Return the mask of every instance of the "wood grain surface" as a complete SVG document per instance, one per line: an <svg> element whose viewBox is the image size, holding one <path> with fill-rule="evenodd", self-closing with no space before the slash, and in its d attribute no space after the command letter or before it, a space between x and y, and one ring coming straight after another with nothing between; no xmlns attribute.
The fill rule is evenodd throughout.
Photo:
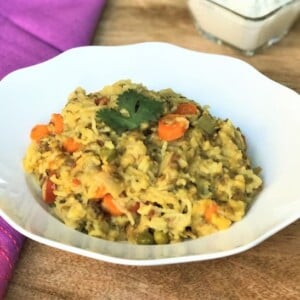
<svg viewBox="0 0 300 300"><path fill-rule="evenodd" d="M17 266L7 292L6 299L300 299L300 221L297 221L254 248L243 253L230 257L209 261L153 267L136 267L115 265L98 261L45 246L30 240L26 241ZM295 90L300 93L300 20L296 23L289 34L278 44L252 57L246 57L227 46L213 43L202 36L196 30L185 0L110 0L107 4L96 31L93 43L99 45L115 45L149 41L164 41L203 52L224 54L243 59L272 79Z"/></svg>

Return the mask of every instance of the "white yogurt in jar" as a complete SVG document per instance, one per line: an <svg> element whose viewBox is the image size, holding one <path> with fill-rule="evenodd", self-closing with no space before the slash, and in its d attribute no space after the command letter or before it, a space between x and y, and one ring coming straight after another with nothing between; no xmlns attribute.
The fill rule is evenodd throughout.
<svg viewBox="0 0 300 300"><path fill-rule="evenodd" d="M279 8L292 2L298 2L293 0L212 0L211 2L218 4L243 16L254 19L263 17L273 12Z"/></svg>
<svg viewBox="0 0 300 300"><path fill-rule="evenodd" d="M288 32L300 13L300 0L215 0L188 0L188 4L191 11L200 30L212 37L225 42L233 46L242 50L248 54L254 54L256 50L262 47L270 45L278 41Z"/></svg>

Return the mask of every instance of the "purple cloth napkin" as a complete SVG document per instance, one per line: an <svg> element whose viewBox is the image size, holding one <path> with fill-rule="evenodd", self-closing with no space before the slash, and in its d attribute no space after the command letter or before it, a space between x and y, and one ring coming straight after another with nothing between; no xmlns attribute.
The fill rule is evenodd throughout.
<svg viewBox="0 0 300 300"><path fill-rule="evenodd" d="M38 63L48 59L69 48L89 44L98 21L101 12L106 0L7 0L0 0L0 79L8 73L16 69Z"/></svg>
<svg viewBox="0 0 300 300"><path fill-rule="evenodd" d="M0 299L4 298L4 294L9 280L13 271L14 266L18 258L24 239L24 237L9 226L4 220L0 218Z"/></svg>
<svg viewBox="0 0 300 300"><path fill-rule="evenodd" d="M73 47L89 44L105 4L105 0L0 0L0 80L7 74L14 70L44 61L58 54L63 51ZM24 238L7 224L0 217L0 300L4 297L5 291L21 249Z"/></svg>

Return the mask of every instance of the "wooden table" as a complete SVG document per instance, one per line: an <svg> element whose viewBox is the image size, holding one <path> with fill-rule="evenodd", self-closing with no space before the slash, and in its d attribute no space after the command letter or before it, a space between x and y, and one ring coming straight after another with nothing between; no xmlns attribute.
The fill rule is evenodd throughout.
<svg viewBox="0 0 300 300"><path fill-rule="evenodd" d="M26 241L7 293L7 299L300 299L300 222L299 220L256 247L244 253L230 257L211 261L154 267L137 267L114 265L79 256L45 246L30 240ZM204 52L225 54L243 59L274 80L295 90L300 93L300 21L297 22L287 37L275 46L252 57L246 57L226 46L214 44L198 34L184 0L109 0L95 34L94 44L103 45L115 45L149 41L163 41Z"/></svg>

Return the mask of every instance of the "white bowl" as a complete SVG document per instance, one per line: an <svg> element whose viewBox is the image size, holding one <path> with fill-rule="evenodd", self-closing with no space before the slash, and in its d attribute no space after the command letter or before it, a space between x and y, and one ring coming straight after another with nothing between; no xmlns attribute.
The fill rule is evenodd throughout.
<svg viewBox="0 0 300 300"><path fill-rule="evenodd" d="M0 120L1 143L0 152L0 214L8 223L27 237L47 245L108 262L132 265L154 265L206 260L232 255L246 250L256 245L298 219L300 215L299 171L300 167L300 141L299 137L300 127L299 115L300 109L300 98L297 93L267 78L245 62L230 57L200 53L163 43L143 43L126 46L94 46L75 48L43 63L13 72L0 82L0 97L1 101ZM264 188L243 220L234 224L230 229L205 237L176 244L143 246L102 240L76 231L67 227L47 212L46 208L28 183L22 168L22 159L29 142L29 132L34 124L47 122L51 113L61 111L67 100L68 94L78 86L82 86L89 92L95 91L120 79L130 79L135 82L142 83L149 88L157 90L170 87L177 92L211 107L212 114L224 118L229 118L242 129L248 140L249 154L254 164L262 167L263 171Z"/></svg>

